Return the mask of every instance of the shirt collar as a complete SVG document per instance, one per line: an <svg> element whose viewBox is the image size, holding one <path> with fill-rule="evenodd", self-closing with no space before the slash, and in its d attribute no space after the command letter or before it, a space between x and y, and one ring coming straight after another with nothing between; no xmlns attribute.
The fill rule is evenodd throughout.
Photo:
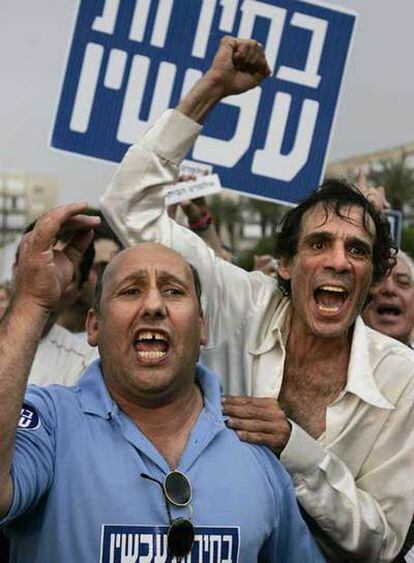
<svg viewBox="0 0 414 563"><path fill-rule="evenodd" d="M106 386L101 367L101 362L97 358L88 368L78 383L77 390L79 394L79 399L82 409L86 413L96 415L108 419L116 412L119 408L111 396ZM197 364L196 371L196 379L202 390L205 410L211 414L216 421L223 421L223 416L221 408L221 391L219 381L216 375L201 364Z"/></svg>
<svg viewBox="0 0 414 563"><path fill-rule="evenodd" d="M262 355L273 349L277 341L284 350L289 332L291 317L291 303L290 298L285 297L278 304L276 311L272 314L272 318L267 329L266 330L267 319L265 319L263 325L259 330L257 335L251 343L248 349L252 355Z"/></svg>
<svg viewBox="0 0 414 563"><path fill-rule="evenodd" d="M221 399L221 389L218 377L211 371L201 364L197 364L196 371L196 379L201 388L203 396L205 410L212 415L217 422L222 422L225 418L222 412Z"/></svg>
<svg viewBox="0 0 414 563"><path fill-rule="evenodd" d="M77 388L79 395L79 399L82 409L86 413L109 419L118 408L108 391L103 376L100 359L97 359L89 366L79 381Z"/></svg>
<svg viewBox="0 0 414 563"><path fill-rule="evenodd" d="M383 395L377 385L374 376L370 363L369 352L369 346L366 328L364 323L361 317L357 317L354 327L347 378L347 383L343 393L349 392L359 397L367 403L379 408L394 409L394 406ZM259 331L259 339L254 341L248 351L254 355L262 355L273 349L277 342L284 349L287 341L290 325L292 309L291 308L291 302L289 298L284 298L277 309L266 333Z"/></svg>
<svg viewBox="0 0 414 563"><path fill-rule="evenodd" d="M377 385L370 363L369 352L369 344L365 325L361 317L357 317L354 327L347 378L347 384L344 391L352 393L356 395L366 402L378 408L393 409L395 408L384 396Z"/></svg>

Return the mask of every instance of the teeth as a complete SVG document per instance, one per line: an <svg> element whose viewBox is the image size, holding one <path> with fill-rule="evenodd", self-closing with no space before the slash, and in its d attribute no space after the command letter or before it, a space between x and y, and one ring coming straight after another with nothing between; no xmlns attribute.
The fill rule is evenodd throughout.
<svg viewBox="0 0 414 563"><path fill-rule="evenodd" d="M321 287L318 289L328 291L341 293L345 292L345 289L335 286L326 285Z"/></svg>
<svg viewBox="0 0 414 563"><path fill-rule="evenodd" d="M330 307L324 306L320 304L318 304L318 308L322 311L327 312L333 313L331 312L336 312L341 307Z"/></svg>
<svg viewBox="0 0 414 563"><path fill-rule="evenodd" d="M154 332L145 332L140 334L139 334L138 338L141 340L153 340L151 339L160 340L165 340L165 339L161 334Z"/></svg>
<svg viewBox="0 0 414 563"><path fill-rule="evenodd" d="M165 356L166 352L160 351L138 351L138 356L142 358L149 359L158 359L164 356Z"/></svg>

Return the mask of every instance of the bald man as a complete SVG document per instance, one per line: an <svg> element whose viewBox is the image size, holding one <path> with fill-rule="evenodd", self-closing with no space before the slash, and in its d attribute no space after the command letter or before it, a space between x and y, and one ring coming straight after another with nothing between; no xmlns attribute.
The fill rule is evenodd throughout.
<svg viewBox="0 0 414 563"><path fill-rule="evenodd" d="M221 410L219 382L213 373L196 364L205 333L197 274L179 254L158 244L140 244L120 253L111 261L97 287L94 309L89 312L87 322L89 344L99 347L101 359L90 366L76 387L29 387L21 409L30 364L49 314L71 280L73 271L86 247L95 219L79 215L84 205L68 205L46 214L23 240L14 300L0 327L1 364L0 369L0 516L11 540L11 561L56 562L164 560L245 562L257 561L314 562L324 561L300 515L290 479L274 455L264 447L244 444L225 424ZM74 234L64 248L53 246L60 231L74 228Z"/></svg>

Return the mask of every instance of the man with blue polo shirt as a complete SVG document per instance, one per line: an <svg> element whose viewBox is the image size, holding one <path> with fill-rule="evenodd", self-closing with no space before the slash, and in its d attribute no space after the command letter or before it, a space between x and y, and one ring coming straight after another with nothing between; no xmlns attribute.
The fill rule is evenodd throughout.
<svg viewBox="0 0 414 563"><path fill-rule="evenodd" d="M79 215L85 206L72 203L45 214L23 241L14 301L0 327L0 345L2 360L0 367L0 515L11 540L11 561L79 563L84 561L119 562L151 561L270 562L323 561L299 513L290 479L274 455L265 448L240 442L236 434L225 426L220 405L220 389L215 375L195 363L205 336L197 274L179 254L158 244L141 244L124 251L112 260L98 285L94 310L89 312L87 323L89 343L99 347L101 358L89 368L76 387L29 388L20 411L30 364L49 313L72 277L74 267L88 243L96 219ZM67 227L76 231L65 248L53 249L58 233Z"/></svg>

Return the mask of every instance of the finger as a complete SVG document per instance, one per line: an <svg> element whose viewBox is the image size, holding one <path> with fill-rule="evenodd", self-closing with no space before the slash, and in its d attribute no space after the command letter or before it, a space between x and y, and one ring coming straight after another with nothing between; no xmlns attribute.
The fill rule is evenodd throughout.
<svg viewBox="0 0 414 563"><path fill-rule="evenodd" d="M258 77L268 76L271 72L266 59L262 46L255 39L244 43L241 43L236 52L236 67L242 71L249 72L253 75L258 75Z"/></svg>
<svg viewBox="0 0 414 563"><path fill-rule="evenodd" d="M363 190L367 188L367 184L366 177L365 168L362 164L358 169L358 186Z"/></svg>
<svg viewBox="0 0 414 563"><path fill-rule="evenodd" d="M255 51L254 47L254 43L257 43L250 40L241 40L237 43L234 55L234 57L236 60L239 68L242 70L251 64L254 59Z"/></svg>
<svg viewBox="0 0 414 563"><path fill-rule="evenodd" d="M384 186L378 186L377 189L378 193L380 194L383 199L383 204L385 209L387 209L391 208L391 204L389 202L386 197L386 194Z"/></svg>
<svg viewBox="0 0 414 563"><path fill-rule="evenodd" d="M76 235L71 238L70 242L67 243L63 251L73 263L73 261L81 260L84 253L93 239L93 230L88 230L76 234Z"/></svg>
<svg viewBox="0 0 414 563"><path fill-rule="evenodd" d="M227 404L244 405L249 404L252 398L251 397L243 396L227 395L223 395L221 398L222 405Z"/></svg>
<svg viewBox="0 0 414 563"><path fill-rule="evenodd" d="M365 194L366 199L380 212L382 212L389 207L389 203L381 193L375 188L369 188Z"/></svg>
<svg viewBox="0 0 414 563"><path fill-rule="evenodd" d="M207 204L206 200L204 196L200 196L202 197L194 198L192 201L196 204L201 207L206 207L207 205Z"/></svg>
<svg viewBox="0 0 414 563"><path fill-rule="evenodd" d="M191 200L187 199L186 200L182 200L180 203L180 205L184 210L192 205L193 205Z"/></svg>
<svg viewBox="0 0 414 563"><path fill-rule="evenodd" d="M101 221L100 217L96 216L82 215L79 214L67 220L62 226L57 235L58 238L65 240L69 239L71 235L75 234L77 232L83 231L92 230L100 225Z"/></svg>
<svg viewBox="0 0 414 563"><path fill-rule="evenodd" d="M252 405L262 407L262 408L270 405L274 405L278 406L278 403L276 399L272 397L253 397L243 396L227 395L223 395L221 399L223 405Z"/></svg>
<svg viewBox="0 0 414 563"><path fill-rule="evenodd" d="M251 67L255 67L260 66L265 59L263 48L260 43L255 42L253 45L250 45L246 55L245 61L247 65Z"/></svg>
<svg viewBox="0 0 414 563"><path fill-rule="evenodd" d="M235 430L241 430L249 432L257 432L269 434L273 434L277 433L279 427L284 432L288 427L287 423L280 421L277 423L264 420L252 419L248 419L231 418L226 421L226 425Z"/></svg>
<svg viewBox="0 0 414 563"><path fill-rule="evenodd" d="M75 203L62 205L47 212L39 218L35 225L31 239L32 245L33 252L41 252L50 249L56 241L58 233L69 219L74 216L85 210L87 206L87 202L79 202Z"/></svg>
<svg viewBox="0 0 414 563"><path fill-rule="evenodd" d="M193 174L183 174L178 177L177 183L184 182L194 181L196 180L196 176Z"/></svg>
<svg viewBox="0 0 414 563"><path fill-rule="evenodd" d="M275 404L270 408L265 409L261 407L249 405L241 406L227 405L223 407L223 414L233 419L248 420L279 421L285 419L285 413Z"/></svg>

